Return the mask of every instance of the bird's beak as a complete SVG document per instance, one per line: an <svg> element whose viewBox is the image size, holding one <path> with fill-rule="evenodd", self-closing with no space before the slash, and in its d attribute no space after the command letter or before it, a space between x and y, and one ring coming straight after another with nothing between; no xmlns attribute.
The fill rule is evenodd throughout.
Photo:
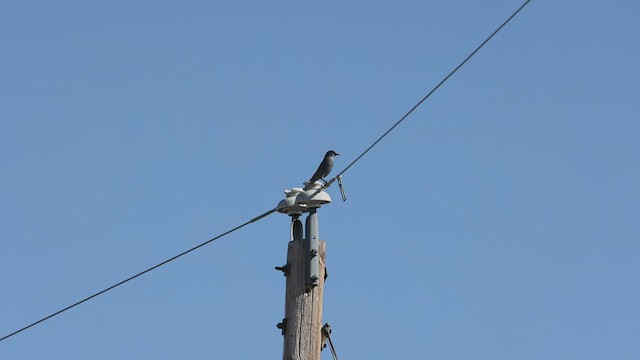
<svg viewBox="0 0 640 360"><path fill-rule="evenodd" d="M335 155L339 156L341 154L335 153Z"/></svg>

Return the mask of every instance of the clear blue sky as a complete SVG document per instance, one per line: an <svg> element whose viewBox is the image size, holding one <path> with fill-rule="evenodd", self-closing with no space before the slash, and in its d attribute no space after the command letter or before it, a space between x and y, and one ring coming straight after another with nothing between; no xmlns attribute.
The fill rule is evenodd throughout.
<svg viewBox="0 0 640 360"><path fill-rule="evenodd" d="M227 230L275 206L285 190L309 178L328 148L340 153L335 170L341 170L426 93L522 3L510 0L466 1L3 1L0 5L0 244L0 335L4 335ZM328 189L335 201L320 210L320 235L328 244L324 320L332 323L339 357L346 359L640 359L640 75L640 4L636 1L533 1L514 21L404 123L345 174L348 202L341 202L337 186ZM183 258L0 343L1 359L280 359L283 339L275 325L284 315L284 278L272 267L284 264L290 219L276 213Z"/></svg>

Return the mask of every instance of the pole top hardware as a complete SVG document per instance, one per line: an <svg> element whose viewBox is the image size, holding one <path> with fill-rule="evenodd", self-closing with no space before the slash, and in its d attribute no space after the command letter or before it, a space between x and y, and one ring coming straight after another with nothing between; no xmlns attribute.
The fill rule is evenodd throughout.
<svg viewBox="0 0 640 360"><path fill-rule="evenodd" d="M318 208L323 205L331 203L331 198L328 193L318 188L313 188L297 195L296 199L296 203L304 205L308 208Z"/></svg>
<svg viewBox="0 0 640 360"><path fill-rule="evenodd" d="M306 205L300 204L296 202L297 195L303 192L303 188L292 188L284 191L286 197L280 201L277 206L276 210L281 213L284 213L291 216L300 215L308 211Z"/></svg>
<svg viewBox="0 0 640 360"><path fill-rule="evenodd" d="M318 208L323 205L331 203L331 198L327 192L320 190L319 185L309 190L305 191L301 188L295 188L284 190L285 198L279 202L276 209L278 212L293 216L300 215L307 212L312 208Z"/></svg>

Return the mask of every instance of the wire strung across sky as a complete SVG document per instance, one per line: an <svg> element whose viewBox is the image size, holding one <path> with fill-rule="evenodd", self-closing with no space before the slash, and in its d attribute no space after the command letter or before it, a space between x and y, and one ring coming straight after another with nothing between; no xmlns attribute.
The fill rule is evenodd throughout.
<svg viewBox="0 0 640 360"><path fill-rule="evenodd" d="M159 263L126 279L119 282L98 292L62 309L26 326L0 338L0 342L21 332L41 323L70 309L109 291L134 279L164 265L181 257L210 243L231 233L243 227L259 220L271 214L277 210L274 208L236 227L218 235L206 241L183 252Z"/></svg>
<svg viewBox="0 0 640 360"><path fill-rule="evenodd" d="M134 279L160 267L227 235L228 235L275 212L274 208L246 222L216 236L177 255L167 259L132 276L108 287L62 309L40 319L0 338L0 341L3 341L60 314L126 283ZM463 66L504 27L532 0L527 0L498 27L477 47L430 91L417 103L363 152L340 172L322 187L327 188L365 155L401 123L420 106L452 76Z"/></svg>
<svg viewBox="0 0 640 360"><path fill-rule="evenodd" d="M477 47L461 62L450 72L418 102L383 134L375 141L362 153L326 184L325 183L325 188L329 186L340 176L348 170L366 154L401 123L411 114L452 76L463 66L483 47L526 6L532 0L527 0L515 11L498 27Z"/></svg>

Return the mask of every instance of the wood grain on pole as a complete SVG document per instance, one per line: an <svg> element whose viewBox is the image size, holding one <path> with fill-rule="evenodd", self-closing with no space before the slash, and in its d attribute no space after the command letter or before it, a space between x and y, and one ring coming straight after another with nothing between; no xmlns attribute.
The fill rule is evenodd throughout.
<svg viewBox="0 0 640 360"><path fill-rule="evenodd" d="M319 273L320 277L318 286L314 287L310 292L306 292L305 280L307 276L305 262L307 258L303 241L290 241L288 247L287 262L289 266L289 274L286 279L286 301L285 306L286 330L284 336L284 343L283 360L320 360L321 344L322 312L325 269L326 244L323 240L319 242Z"/></svg>

